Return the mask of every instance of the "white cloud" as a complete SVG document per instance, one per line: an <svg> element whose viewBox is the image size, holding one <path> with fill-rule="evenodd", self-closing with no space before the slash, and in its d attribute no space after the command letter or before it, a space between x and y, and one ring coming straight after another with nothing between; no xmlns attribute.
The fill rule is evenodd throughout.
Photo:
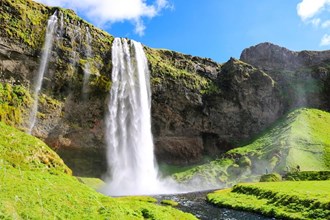
<svg viewBox="0 0 330 220"><path fill-rule="evenodd" d="M330 26L330 20L327 20L323 22L321 26L323 28L329 28Z"/></svg>
<svg viewBox="0 0 330 220"><path fill-rule="evenodd" d="M330 35L326 34L322 37L320 44L320 46L326 46L330 45Z"/></svg>
<svg viewBox="0 0 330 220"><path fill-rule="evenodd" d="M315 18L311 20L312 25L316 27L318 27L321 22L321 19L319 18Z"/></svg>
<svg viewBox="0 0 330 220"><path fill-rule="evenodd" d="M84 13L89 20L95 24L100 26L107 24L111 24L117 22L127 21L131 21L135 26L135 34L143 35L146 27L143 22L143 17L152 18L158 15L162 10L167 8L171 8L171 6L167 0L155 0L152 4L148 4L145 0L78 0L34 0L51 6L58 6L72 9L80 13Z"/></svg>
<svg viewBox="0 0 330 220"><path fill-rule="evenodd" d="M314 16L322 11L326 5L330 3L330 1L328 0L302 0L297 6L297 12L300 17L303 21L305 21L310 18L314 17Z"/></svg>

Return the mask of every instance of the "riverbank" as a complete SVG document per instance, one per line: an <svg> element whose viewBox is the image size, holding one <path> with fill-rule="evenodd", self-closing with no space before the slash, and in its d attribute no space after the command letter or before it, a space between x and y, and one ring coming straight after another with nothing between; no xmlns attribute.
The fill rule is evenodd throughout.
<svg viewBox="0 0 330 220"><path fill-rule="evenodd" d="M207 200L211 203L221 207L231 208L251 212L259 213L263 215L277 218L292 219L330 219L330 180L324 181L294 181L272 182L253 183L239 184L230 189L225 189L216 191L207 195Z"/></svg>
<svg viewBox="0 0 330 220"><path fill-rule="evenodd" d="M240 219L249 220L271 220L274 218L269 218L258 214L226 208L220 208L208 202L207 202L206 198L207 194L213 192L210 190L205 191L199 191L187 193L179 194L167 195L163 195L153 196L158 200L158 204L162 202L160 201L167 200L173 201L178 204L175 207L181 211L193 214L196 217L201 220L242 220Z"/></svg>

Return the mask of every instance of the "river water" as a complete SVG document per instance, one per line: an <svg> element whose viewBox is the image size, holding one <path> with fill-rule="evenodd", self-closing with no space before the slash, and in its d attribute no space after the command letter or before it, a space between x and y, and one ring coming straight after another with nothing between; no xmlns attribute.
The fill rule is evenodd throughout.
<svg viewBox="0 0 330 220"><path fill-rule="evenodd" d="M206 195L213 191L202 191L200 192L195 192L183 194L168 195L164 195L154 196L159 202L163 200L172 200L177 202L180 204L176 208L194 215L199 219L204 220L275 220L275 218L271 218L265 217L261 215L256 214L242 211L238 211L230 209L217 207L211 204L206 201Z"/></svg>

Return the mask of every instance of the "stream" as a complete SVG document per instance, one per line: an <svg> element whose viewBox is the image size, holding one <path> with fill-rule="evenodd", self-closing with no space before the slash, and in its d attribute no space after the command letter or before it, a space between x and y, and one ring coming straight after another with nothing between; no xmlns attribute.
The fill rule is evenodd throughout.
<svg viewBox="0 0 330 220"><path fill-rule="evenodd" d="M220 208L215 206L211 204L206 201L206 195L213 191L201 191L197 192L193 192L184 194L162 195L154 196L159 202L163 200L172 200L177 202L180 204L176 208L185 212L190 213L194 215L199 219L204 220L275 220L275 218L270 218L260 215L253 213L224 208Z"/></svg>

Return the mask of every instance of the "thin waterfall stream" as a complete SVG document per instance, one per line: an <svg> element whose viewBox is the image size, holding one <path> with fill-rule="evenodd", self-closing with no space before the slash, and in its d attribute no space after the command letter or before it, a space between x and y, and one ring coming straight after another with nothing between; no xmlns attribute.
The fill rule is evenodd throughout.
<svg viewBox="0 0 330 220"><path fill-rule="evenodd" d="M90 61L89 59L92 57L92 48L91 50L92 37L91 35L88 27L86 27L86 31L85 42L86 40L85 48L86 58L86 62L84 66L83 86L82 91L84 100L88 98L89 86L89 81L91 72Z"/></svg>
<svg viewBox="0 0 330 220"><path fill-rule="evenodd" d="M55 31L57 27L57 23L58 19L57 16L57 12L55 12L49 19L47 25L45 40L39 68L38 73L35 79L33 93L33 100L34 100L30 113L29 122L28 133L31 134L36 122L36 117L38 109L38 103L39 95L42 85L43 78L49 61L50 53L52 49L54 36Z"/></svg>

